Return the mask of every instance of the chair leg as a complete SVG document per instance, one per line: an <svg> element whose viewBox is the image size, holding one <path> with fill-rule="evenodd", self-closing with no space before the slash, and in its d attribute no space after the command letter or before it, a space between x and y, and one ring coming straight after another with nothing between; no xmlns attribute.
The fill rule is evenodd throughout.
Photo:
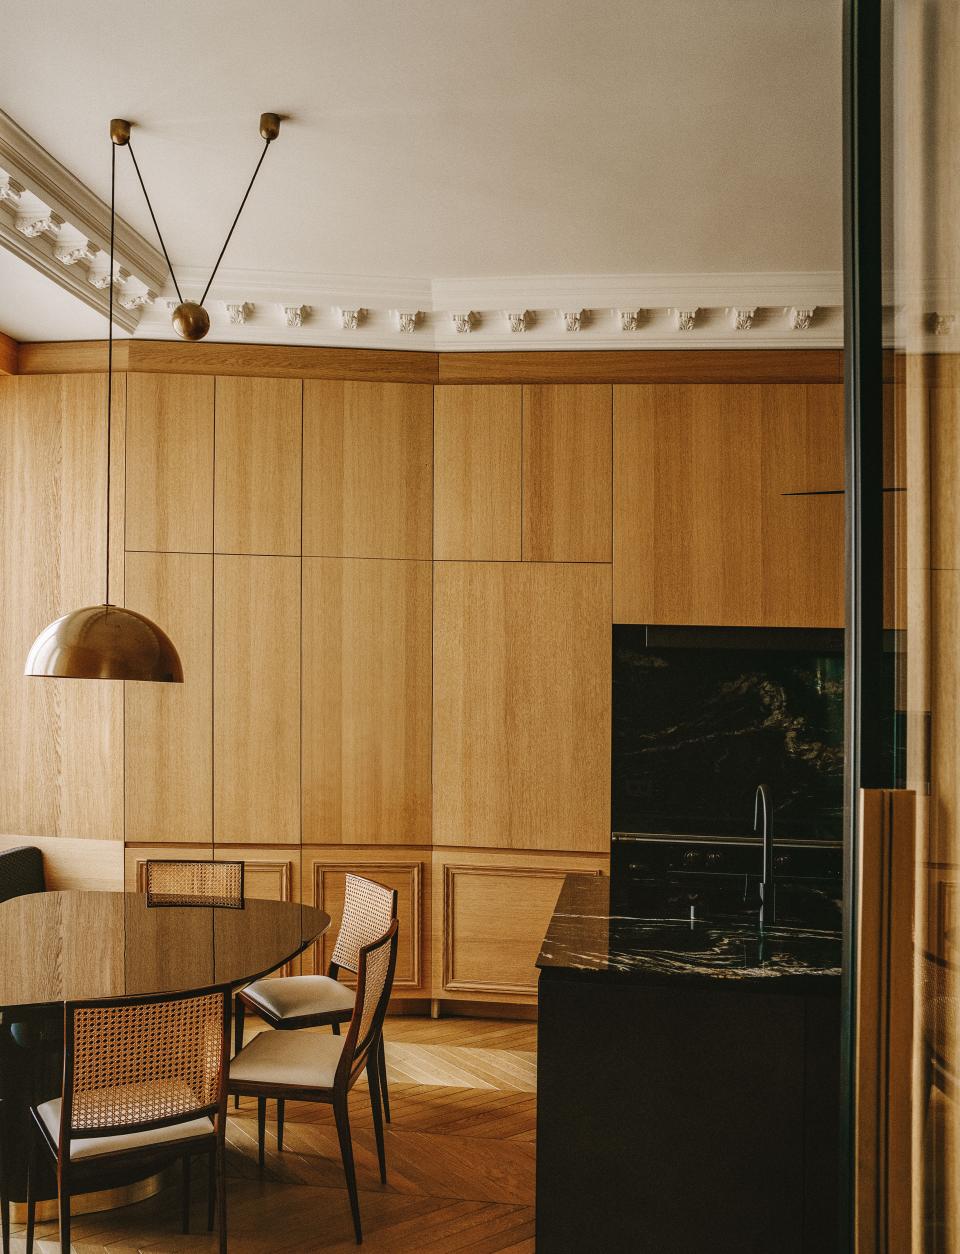
<svg viewBox="0 0 960 1254"><path fill-rule="evenodd" d="M207 1231L213 1231L215 1215L215 1205L217 1193L216 1174L216 1151L210 1151L208 1155L208 1198L207 1221Z"/></svg>
<svg viewBox="0 0 960 1254"><path fill-rule="evenodd" d="M189 1154L183 1156L181 1161L182 1173L182 1232L185 1234L189 1233L191 1196L191 1158Z"/></svg>
<svg viewBox="0 0 960 1254"><path fill-rule="evenodd" d="M381 1030L377 1048L377 1063L379 1075L379 1085L381 1096L384 1116L387 1123L391 1123L391 1116L387 1082L387 1077L385 1057L385 1047Z"/></svg>
<svg viewBox="0 0 960 1254"><path fill-rule="evenodd" d="M28 1134L30 1143L29 1148L27 1183L26 1254L33 1254L36 1210L36 1196L39 1159L36 1135L31 1128Z"/></svg>
<svg viewBox="0 0 960 1254"><path fill-rule="evenodd" d="M62 1179L59 1183L59 1219L61 1254L70 1254L71 1242L70 1194Z"/></svg>
<svg viewBox="0 0 960 1254"><path fill-rule="evenodd" d="M356 1179L351 1136L347 1106L347 1094L345 1093L333 1104L342 1159L347 1185L357 1244L362 1244L362 1235Z"/></svg>
<svg viewBox="0 0 960 1254"><path fill-rule="evenodd" d="M339 1022L334 1021L331 1025L333 1035L338 1036L340 1035L340 1026Z"/></svg>
<svg viewBox="0 0 960 1254"><path fill-rule="evenodd" d="M366 1068L380 1171L381 1182L386 1185L386 1170L383 1125L381 1102L380 1079L378 1061L371 1050L367 1060Z"/></svg>
<svg viewBox="0 0 960 1254"><path fill-rule="evenodd" d="M245 1012L245 1006L239 995L234 1000L234 1055L239 1054L243 1047L243 1043ZM240 1102L240 1097L237 1092L234 1096L234 1108L239 1110Z"/></svg>
<svg viewBox="0 0 960 1254"><path fill-rule="evenodd" d="M285 1098L277 1098L277 1147L279 1153L283 1148L284 1119L285 1113Z"/></svg>
<svg viewBox="0 0 960 1254"><path fill-rule="evenodd" d="M225 1160L225 1147L224 1142L221 1138L216 1154L217 1164L217 1187L219 1250L220 1254L227 1254L227 1216L226 1193Z"/></svg>
<svg viewBox="0 0 960 1254"><path fill-rule="evenodd" d="M260 1171L263 1171L265 1164L265 1137L266 1115L266 1098L263 1096L257 1096L258 1130L258 1159Z"/></svg>

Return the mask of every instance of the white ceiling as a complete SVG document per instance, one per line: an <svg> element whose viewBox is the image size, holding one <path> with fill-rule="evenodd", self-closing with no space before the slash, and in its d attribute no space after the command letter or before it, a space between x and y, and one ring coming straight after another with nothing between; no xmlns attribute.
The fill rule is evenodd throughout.
<svg viewBox="0 0 960 1254"><path fill-rule="evenodd" d="M134 145L176 268L209 272L260 151L258 116L265 109L288 114L224 259L225 282L233 271L257 271L266 286L271 272L436 279L495 276L835 272L841 267L840 0L458 0L273 0L122 0L77 0L55 7L0 0L4 44L0 107L99 196L109 198L108 118L123 115L135 121ZM118 209L149 240L156 239L129 161L119 153ZM0 271L0 327L13 335L24 304L13 299ZM58 338L53 310L39 338ZM77 303L77 328L92 316Z"/></svg>

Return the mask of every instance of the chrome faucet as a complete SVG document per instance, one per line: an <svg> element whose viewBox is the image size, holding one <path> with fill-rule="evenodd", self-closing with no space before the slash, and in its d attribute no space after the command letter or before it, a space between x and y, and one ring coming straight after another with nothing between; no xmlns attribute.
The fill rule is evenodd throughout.
<svg viewBox="0 0 960 1254"><path fill-rule="evenodd" d="M775 896L772 821L772 806L769 787L763 784L757 786L755 797L754 830L756 832L762 816L763 865L763 872L760 888L761 899L759 920L761 927L775 923Z"/></svg>

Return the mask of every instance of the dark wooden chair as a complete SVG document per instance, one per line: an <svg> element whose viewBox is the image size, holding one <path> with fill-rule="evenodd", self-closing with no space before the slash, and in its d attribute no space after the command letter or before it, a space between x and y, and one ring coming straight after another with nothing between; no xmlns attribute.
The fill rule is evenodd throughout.
<svg viewBox="0 0 960 1254"><path fill-rule="evenodd" d="M244 862L238 861L191 860L150 860L145 863L145 888L148 906L200 906L226 908L242 908L244 903Z"/></svg>
<svg viewBox="0 0 960 1254"><path fill-rule="evenodd" d="M394 918L383 936L359 948L357 990L348 1029L342 1037L307 1031L261 1032L234 1057L230 1067L229 1090L236 1095L256 1096L258 1103L259 1167L264 1167L266 1104L267 1098L325 1103L333 1106L357 1243L363 1242L348 1112L348 1094L362 1071L366 1070L382 1183L387 1181L380 1092L379 1045L396 966L398 921Z"/></svg>
<svg viewBox="0 0 960 1254"><path fill-rule="evenodd" d="M209 1169L208 1227L212 1229L216 1194L221 1254L227 1250L224 1144L229 1056L230 990L222 987L135 999L109 999L66 1003L64 1014L64 1073L62 1097L31 1107L34 1127L28 1176L26 1251L33 1254L36 1202L33 1187L42 1154L52 1155L57 1169L61 1251L70 1251L70 1199L73 1194L112 1188L142 1174L149 1175L180 1159L183 1170L183 1230L188 1231L190 1166L192 1155L207 1154Z"/></svg>
<svg viewBox="0 0 960 1254"><path fill-rule="evenodd" d="M340 928L326 975L310 975L258 980L237 994L234 1026L236 1055L243 1049L244 1005L256 1012L271 1027L278 1030L294 1030L309 1027L330 1026L335 1035L339 1034L341 1024L349 1022L353 1013L355 992L337 979L341 970L357 975L359 950L385 933L391 921L397 918L397 891L379 883L353 874L345 876L344 908ZM379 1088L385 1119L391 1121L382 1033L378 1043ZM283 1101L278 1103L278 1144L282 1149Z"/></svg>

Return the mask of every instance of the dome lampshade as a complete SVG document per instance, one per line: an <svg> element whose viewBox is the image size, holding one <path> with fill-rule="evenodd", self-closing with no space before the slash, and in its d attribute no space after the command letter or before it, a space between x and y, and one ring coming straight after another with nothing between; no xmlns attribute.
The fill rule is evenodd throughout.
<svg viewBox="0 0 960 1254"><path fill-rule="evenodd" d="M183 683L183 670L176 648L163 630L145 616L125 608L107 604L87 607L69 613L52 622L38 635L29 652L24 672L27 676Z"/></svg>

